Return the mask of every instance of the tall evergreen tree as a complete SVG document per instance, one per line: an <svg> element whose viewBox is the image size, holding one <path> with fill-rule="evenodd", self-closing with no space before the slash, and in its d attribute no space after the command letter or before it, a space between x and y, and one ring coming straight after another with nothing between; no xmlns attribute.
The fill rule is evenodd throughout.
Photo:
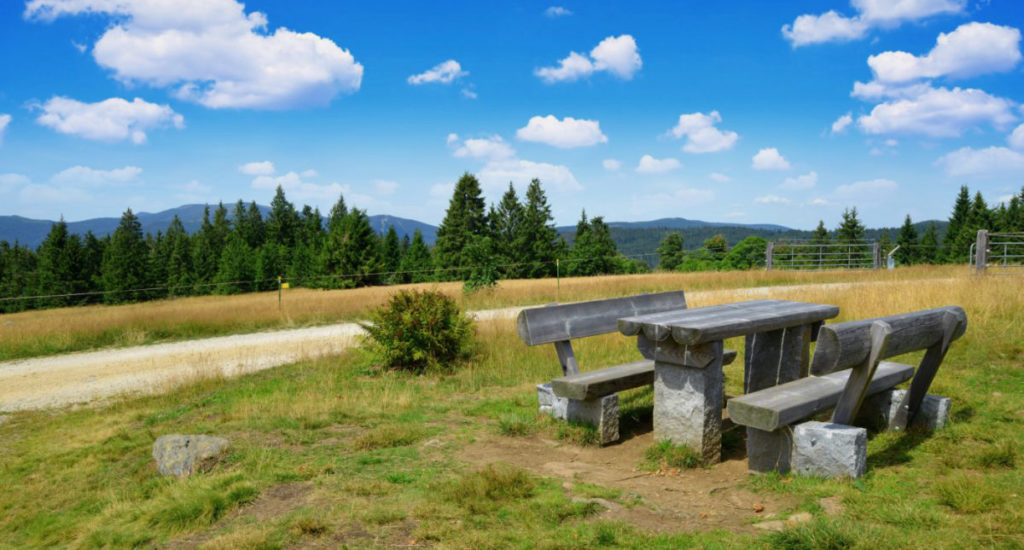
<svg viewBox="0 0 1024 550"><path fill-rule="evenodd" d="M271 209L265 223L266 240L283 247L287 250L293 247L299 232L300 220L299 215L294 206L286 198L283 188L279 185L276 189L274 197L270 205Z"/></svg>
<svg viewBox="0 0 1024 550"><path fill-rule="evenodd" d="M353 207L336 225L329 234L326 248L325 275L337 277L330 280L329 286L336 288L344 288L377 284L380 280L382 266L379 237L370 224L366 212Z"/></svg>
<svg viewBox="0 0 1024 550"><path fill-rule="evenodd" d="M992 213L989 209L980 191L978 191L971 202L966 216L961 224L955 237L951 240L950 261L957 263L968 263L971 245L976 241L978 230L983 229L991 230L993 223Z"/></svg>
<svg viewBox="0 0 1024 550"><path fill-rule="evenodd" d="M382 241L381 250L382 270L387 273L385 282L390 283L394 283L401 282L401 279L396 272L399 270L402 254L401 244L393 225L389 225L388 231Z"/></svg>
<svg viewBox="0 0 1024 550"><path fill-rule="evenodd" d="M523 206L520 202L511 181L507 190L503 196L497 208L492 208L488 217L490 224L490 234L493 238L492 245L495 262L502 265L499 273L506 278L520 278L526 273L529 266L525 264L531 260L530 244L523 233L523 224L525 211ZM478 261L481 256L481 250L474 253Z"/></svg>
<svg viewBox="0 0 1024 550"><path fill-rule="evenodd" d="M155 288L138 297L142 300L155 299L168 295L165 286L167 279L167 266L169 262L170 251L164 235L160 230L155 236L147 233L145 239L148 251L147 268L147 285Z"/></svg>
<svg viewBox="0 0 1024 550"><path fill-rule="evenodd" d="M445 216L437 231L437 238L434 249L435 257L442 279L461 279L468 275L467 268L472 264L467 252L467 247L473 239L486 236L488 228L485 203L478 180L473 174L465 173L457 182Z"/></svg>
<svg viewBox="0 0 1024 550"><path fill-rule="evenodd" d="M122 216L118 226L111 237L110 242L105 251L101 270L104 290L111 292L105 295L105 301L109 303L118 303L138 300L141 296L128 290L147 287L147 266L148 250L138 218L128 209Z"/></svg>
<svg viewBox="0 0 1024 550"><path fill-rule="evenodd" d="M684 258L684 243L683 236L678 231L674 231L667 234L661 241L657 249L659 260L659 268L670 271L675 270L682 262Z"/></svg>
<svg viewBox="0 0 1024 550"><path fill-rule="evenodd" d="M0 242L0 297L8 297L12 298L32 295L36 286L35 278L37 266L37 258L35 253L27 247L20 245L17 241L12 245L5 240ZM10 300L0 302L0 312L13 312L22 311L30 307L36 307L33 303L27 300Z"/></svg>
<svg viewBox="0 0 1024 550"><path fill-rule="evenodd" d="M218 270L214 278L216 294L233 294L255 290L255 285L251 282L255 279L258 262L254 252L245 241L244 237L238 232L232 232L228 237L223 253L219 259Z"/></svg>
<svg viewBox="0 0 1024 550"><path fill-rule="evenodd" d="M934 221L932 221L921 238L917 252L919 260L924 263L931 264L939 263L940 257L938 230Z"/></svg>
<svg viewBox="0 0 1024 550"><path fill-rule="evenodd" d="M240 199L234 207L233 216L234 231L238 232L243 239L251 249L257 249L262 246L264 239L264 224L260 210L255 201L251 202L247 207Z"/></svg>
<svg viewBox="0 0 1024 550"><path fill-rule="evenodd" d="M959 262L966 261L966 250L961 254L958 250L957 241L961 239L961 233L971 208L971 204L969 192L967 186L961 186L954 204L953 210L950 217L943 243L946 260L950 262Z"/></svg>
<svg viewBox="0 0 1024 550"><path fill-rule="evenodd" d="M204 210L203 218L200 228L192 237L194 242L193 249L193 265L196 284L203 285L210 283L218 272L219 266L220 248L217 243L216 233L210 220L210 210L208 204ZM201 292L211 291L211 286L198 287Z"/></svg>
<svg viewBox="0 0 1024 550"><path fill-rule="evenodd" d="M894 255L895 261L900 265L910 265L919 262L919 238L917 230L913 224L910 216L908 213L898 235L896 244L900 247Z"/></svg>
<svg viewBox="0 0 1024 550"><path fill-rule="evenodd" d="M82 263L82 245L78 236L69 233L66 222L62 219L52 225L51 229L37 251L37 292L41 295L58 295L82 292L88 289L86 274L81 271ZM80 302L79 298L62 296L37 302L35 307L51 307L62 306Z"/></svg>
<svg viewBox="0 0 1024 550"><path fill-rule="evenodd" d="M583 276L615 273L619 264L617 248L614 241L611 237L610 229L600 216L588 221L584 210L577 225L577 231L573 245L569 254L568 275Z"/></svg>
<svg viewBox="0 0 1024 550"><path fill-rule="evenodd" d="M540 180L535 178L528 186L520 233L524 251L520 261L526 263L521 275L530 278L555 276L555 260L566 255L567 246L557 230L546 196L542 188Z"/></svg>
<svg viewBox="0 0 1024 550"><path fill-rule="evenodd" d="M412 239L407 249L403 254L400 263L400 270L402 273L402 281L415 283L426 282L432 280L432 272L433 266L431 253L423 238L422 234L419 229L415 229Z"/></svg>
<svg viewBox="0 0 1024 550"><path fill-rule="evenodd" d="M814 244L824 245L830 243L829 231L827 229L823 221L824 220L819 220L819 224L814 231L811 242Z"/></svg>
<svg viewBox="0 0 1024 550"><path fill-rule="evenodd" d="M101 267L106 243L109 242L109 235L102 239L97 238L91 231L87 231L84 237L80 265L81 276L86 285L85 290L91 292L102 290ZM103 299L98 295L85 296L84 303L98 303Z"/></svg>
<svg viewBox="0 0 1024 550"><path fill-rule="evenodd" d="M194 277L192 260L191 241L180 219L175 215L168 227L164 240L167 251L165 271L166 277L166 285L168 289L168 295L177 296L187 295L193 292Z"/></svg>

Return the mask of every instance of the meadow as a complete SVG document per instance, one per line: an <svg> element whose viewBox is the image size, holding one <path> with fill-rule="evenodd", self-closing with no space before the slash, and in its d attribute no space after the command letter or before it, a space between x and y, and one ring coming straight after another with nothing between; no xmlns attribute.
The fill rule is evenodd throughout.
<svg viewBox="0 0 1024 550"><path fill-rule="evenodd" d="M727 461L707 468L651 471L650 390L636 390L625 397L625 441L597 449L587 428L556 423L537 415L534 385L557 375L557 362L549 346L525 347L510 320L479 321L475 358L454 372L418 376L381 371L359 350L232 379L202 378L163 395L123 399L95 407L13 413L0 426L0 547L164 548L413 547L462 548L991 548L1024 547L1023 476L1020 471L1024 429L1024 279L969 276L963 268L903 268L892 272L656 274L561 281L560 302L671 289L710 290L690 306L745 299L743 288L773 284L772 297L840 305L842 321L952 304L965 308L970 323L966 335L954 344L930 391L953 399L951 425L937 433L872 434L868 445L868 475L858 481L726 474L744 469L741 432L733 430L725 439ZM387 298L393 287L330 292L292 291L278 314L275 295L199 298L112 308L76 308L73 321L52 310L7 316L2 347L12 357L61 351L34 343L65 334L65 350L350 319ZM231 451L210 469L183 480L161 478L150 457L154 439L168 433L210 433L231 439ZM458 285L429 285L459 298L466 309L482 309L554 301L554 281L508 281L492 291L463 296ZM575 348L583 368L634 359L635 344L619 335L585 339ZM673 500L692 498L706 508L684 521ZM756 524L806 514L811 520L764 532ZM727 394L740 392L742 360L727 368ZM872 283L799 288L784 286L823 282ZM738 508L721 494L755 498ZM612 461L629 475L602 476ZM563 471L548 466L571 463L580 467ZM767 507L763 514L750 509L751 502ZM686 492L696 485L708 488L699 494ZM145 331L134 339L113 336Z"/></svg>

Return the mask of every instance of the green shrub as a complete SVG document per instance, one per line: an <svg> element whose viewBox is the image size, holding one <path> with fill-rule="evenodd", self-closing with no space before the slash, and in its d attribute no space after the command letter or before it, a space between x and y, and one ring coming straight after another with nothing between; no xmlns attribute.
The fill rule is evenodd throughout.
<svg viewBox="0 0 1024 550"><path fill-rule="evenodd" d="M428 291L401 291L392 297L388 303L372 312L369 324L361 325L368 335L365 343L378 362L388 368L418 372L437 369L449 370L460 360L470 356L474 325L472 319L466 316L455 301L441 293Z"/></svg>

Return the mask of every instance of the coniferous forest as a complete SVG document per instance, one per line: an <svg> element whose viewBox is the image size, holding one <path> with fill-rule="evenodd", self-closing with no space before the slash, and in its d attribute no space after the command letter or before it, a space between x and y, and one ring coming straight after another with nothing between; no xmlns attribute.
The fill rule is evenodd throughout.
<svg viewBox="0 0 1024 550"><path fill-rule="evenodd" d="M306 206L297 210L279 186L265 218L255 202L207 207L201 227L190 235L177 218L156 234L143 234L140 223L130 209L123 214L115 232L105 236L71 234L63 221L55 223L37 250L0 240L0 312L97 303L113 304L183 296L237 293L277 289L280 283L311 288L337 288L436 281L464 281L467 289L490 285L501 279L647 272L649 263L622 255L603 217L589 217L585 211L568 240L558 233L540 180L533 180L521 199L511 184L498 203L487 207L477 177L467 173L459 179L432 248L419 232L399 238L393 226L382 236L372 229L365 211L347 205L341 196L324 220L319 210ZM895 257L899 265L926 263L967 263L969 248L979 228L997 232L1024 232L1024 191L991 209L979 192L972 196L965 185L959 191L943 236L933 223L920 233L908 214L894 236L886 228L876 234L885 254L899 244ZM659 269L688 271L747 269L764 266L766 240L758 236L740 237L732 227L703 240L701 247L686 247L681 233L669 232L647 256L657 256ZM855 208L844 211L839 227L831 232L822 220L813 234L812 243L858 243L869 237Z"/></svg>

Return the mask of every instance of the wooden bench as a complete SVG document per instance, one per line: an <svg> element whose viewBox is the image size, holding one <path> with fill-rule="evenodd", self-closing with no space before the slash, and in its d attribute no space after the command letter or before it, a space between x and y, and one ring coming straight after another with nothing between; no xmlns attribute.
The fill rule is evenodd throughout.
<svg viewBox="0 0 1024 550"><path fill-rule="evenodd" d="M966 329L966 314L960 307L947 307L824 326L820 329L811 367L811 376L734 398L728 402L727 409L733 422L747 427L748 466L753 471L787 471L791 468L799 473L828 476L841 475L860 476L865 469L866 431L854 426L866 397L874 395L861 419L866 416L881 417L891 430L902 430L915 423L939 428L942 407L948 415L948 399L927 396L927 391L952 341L962 336ZM881 360L922 349L927 350L918 367ZM834 409L829 423L809 422L791 428L798 422L829 410ZM913 377L908 391L892 389Z"/></svg>
<svg viewBox="0 0 1024 550"><path fill-rule="evenodd" d="M570 342L575 339L618 332L618 318L686 309L684 291L667 292L525 309L518 315L517 324L519 336L526 345L554 344L563 376L537 387L541 411L569 421L589 423L597 427L602 444L618 440L618 399L617 392L652 384L654 380L654 362L648 350L640 349L645 360L581 372ZM736 358L736 351L727 350L725 361L730 362Z"/></svg>

